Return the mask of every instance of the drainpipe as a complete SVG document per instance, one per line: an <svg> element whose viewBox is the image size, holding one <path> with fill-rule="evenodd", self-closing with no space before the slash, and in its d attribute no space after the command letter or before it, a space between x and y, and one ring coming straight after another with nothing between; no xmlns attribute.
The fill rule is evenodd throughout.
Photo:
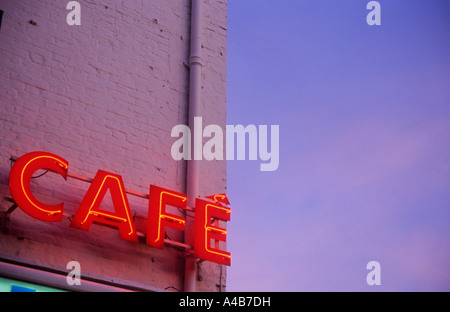
<svg viewBox="0 0 450 312"><path fill-rule="evenodd" d="M191 0L191 30L189 68L190 68L189 105L189 115L188 126L194 132L194 117L201 116L201 72L202 68L201 49L201 10L202 0ZM188 207L195 207L195 201L199 196L199 169L200 161L193 158L187 161L187 185ZM185 269L184 292L196 292L197 271L196 258L192 255L188 255L185 261ZM194 219L187 216L185 230L185 244L192 246L194 245ZM191 146L194 147L193 142L191 140ZM192 134L192 140L196 136Z"/></svg>

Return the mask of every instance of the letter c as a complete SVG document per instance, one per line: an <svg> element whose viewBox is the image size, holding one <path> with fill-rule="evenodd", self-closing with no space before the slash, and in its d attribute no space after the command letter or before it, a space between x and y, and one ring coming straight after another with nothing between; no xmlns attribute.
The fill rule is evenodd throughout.
<svg viewBox="0 0 450 312"><path fill-rule="evenodd" d="M33 175L37 170L42 169L54 172L60 174L66 181L68 172L68 162L64 159L56 155L44 152L31 152L20 157L14 164L11 170L9 180L9 185L11 194L16 204L25 212L29 215L40 220L50 222L58 222L62 220L64 202L57 205L47 205L40 202L34 196L31 191L30 183Z"/></svg>

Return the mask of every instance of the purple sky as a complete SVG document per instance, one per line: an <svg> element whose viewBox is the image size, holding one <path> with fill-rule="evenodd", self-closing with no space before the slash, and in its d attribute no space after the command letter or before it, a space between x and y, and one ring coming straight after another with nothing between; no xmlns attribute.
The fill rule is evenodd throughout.
<svg viewBox="0 0 450 312"><path fill-rule="evenodd" d="M232 205L232 219L229 225L229 249L233 254L232 265L228 272L228 291L450 291L450 97L449 0L380 0L382 26L369 26L366 22L368 0L230 0L228 4L228 124L280 125L280 168L274 172L259 172L259 161L228 161L228 196ZM381 264L381 286L367 286L367 263L373 259Z"/></svg>

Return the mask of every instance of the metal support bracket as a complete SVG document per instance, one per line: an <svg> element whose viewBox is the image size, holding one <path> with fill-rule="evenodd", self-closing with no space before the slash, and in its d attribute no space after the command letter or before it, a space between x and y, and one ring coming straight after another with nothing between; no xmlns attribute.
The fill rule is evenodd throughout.
<svg viewBox="0 0 450 312"><path fill-rule="evenodd" d="M18 208L18 206L14 201L13 199L8 197L4 197L4 200L14 204L5 212L5 211L0 212L0 229L2 233L7 234L9 233L10 225L11 214Z"/></svg>

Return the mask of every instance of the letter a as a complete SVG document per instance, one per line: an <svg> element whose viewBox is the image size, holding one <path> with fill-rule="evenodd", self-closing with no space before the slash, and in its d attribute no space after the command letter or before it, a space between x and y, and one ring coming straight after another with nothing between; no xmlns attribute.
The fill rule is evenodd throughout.
<svg viewBox="0 0 450 312"><path fill-rule="evenodd" d="M368 25L372 26L375 25L381 25L381 7L379 2L377 1L370 1L367 5L366 9L369 10L373 10L367 15L367 19L366 20Z"/></svg>
<svg viewBox="0 0 450 312"><path fill-rule="evenodd" d="M381 285L381 266L379 262L375 261L372 261L368 263L366 267L368 270L372 270L372 271L368 273L366 280L367 284L370 286L378 285L377 286Z"/></svg>
<svg viewBox="0 0 450 312"><path fill-rule="evenodd" d="M72 227L88 231L93 222L99 224L116 228L119 230L121 238L133 242L138 242L138 238L127 197L124 185L121 176L99 170L80 205L70 225ZM114 208L114 213L100 208L100 206L108 190L109 190Z"/></svg>
<svg viewBox="0 0 450 312"><path fill-rule="evenodd" d="M173 159L177 161L182 160L191 160L191 132L188 126L184 125L178 125L172 128L171 137L177 137L180 133L181 135L180 139L173 143L171 150L171 154Z"/></svg>
<svg viewBox="0 0 450 312"><path fill-rule="evenodd" d="M71 286L77 285L81 285L81 279L80 281L81 275L81 267L79 262L75 261L71 261L67 264L66 268L71 270L73 271L70 271L66 278L67 284Z"/></svg>
<svg viewBox="0 0 450 312"><path fill-rule="evenodd" d="M68 13L66 20L68 25L72 26L75 25L81 25L81 8L80 4L76 1L71 1L67 4L66 9L68 10L72 10L72 11Z"/></svg>

